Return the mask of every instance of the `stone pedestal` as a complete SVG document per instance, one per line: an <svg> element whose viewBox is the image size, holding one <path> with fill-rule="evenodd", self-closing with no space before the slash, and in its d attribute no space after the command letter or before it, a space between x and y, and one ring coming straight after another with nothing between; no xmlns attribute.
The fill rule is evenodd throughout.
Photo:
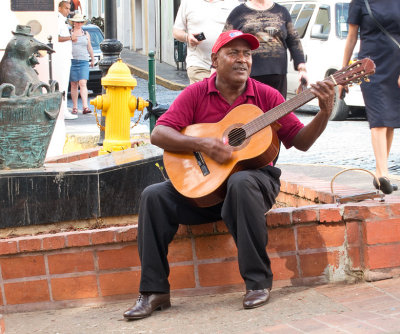
<svg viewBox="0 0 400 334"><path fill-rule="evenodd" d="M162 150L152 145L146 145L97 157L74 162L47 164L43 168L31 169L23 169L8 171L0 171L0 228L24 226L103 217L108 216L120 216L132 214L137 214L140 194L146 186L160 181L164 179L156 163L162 164Z"/></svg>

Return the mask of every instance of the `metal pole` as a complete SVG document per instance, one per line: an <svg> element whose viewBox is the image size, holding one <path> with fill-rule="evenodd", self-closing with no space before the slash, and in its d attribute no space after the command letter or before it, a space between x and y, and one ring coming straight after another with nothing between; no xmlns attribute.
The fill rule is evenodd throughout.
<svg viewBox="0 0 400 334"><path fill-rule="evenodd" d="M49 63L49 83L50 85L53 80L52 67L52 52L48 51ZM48 37L48 46L53 49L52 37L50 34Z"/></svg>
<svg viewBox="0 0 400 334"><path fill-rule="evenodd" d="M154 51L150 51L148 55L149 55L148 64L149 76L148 81L149 99L152 104L153 108L157 106L156 97L156 78L155 57L155 53ZM150 114L150 135L153 130L155 126L156 120L156 118L154 114Z"/></svg>
<svg viewBox="0 0 400 334"><path fill-rule="evenodd" d="M103 54L103 57L99 63L99 66L102 71L102 77L106 76L107 73L112 64L117 61L123 48L122 43L117 40L117 19L116 0L104 0L104 27L105 39L100 44L100 48ZM100 130L100 137L98 145L102 146L104 141L105 133L103 130ZM104 128L105 120L104 116L101 116L101 124ZM104 88L103 89L103 93L105 93Z"/></svg>
<svg viewBox="0 0 400 334"><path fill-rule="evenodd" d="M104 3L104 11L105 15L104 22L104 27L105 39L117 39L117 20L116 1L114 0L105 0Z"/></svg>

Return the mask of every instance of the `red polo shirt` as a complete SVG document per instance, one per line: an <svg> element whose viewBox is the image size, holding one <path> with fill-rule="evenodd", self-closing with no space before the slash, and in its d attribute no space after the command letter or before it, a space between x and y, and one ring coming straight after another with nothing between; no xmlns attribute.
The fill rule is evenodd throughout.
<svg viewBox="0 0 400 334"><path fill-rule="evenodd" d="M285 101L278 91L269 86L250 78L247 81L247 85L246 89L235 101L232 106L225 100L215 86L216 73L209 78L205 79L189 86L182 91L174 101L169 108L158 120L156 125L163 125L171 127L179 131L188 125L200 123L216 123L226 116L231 110L240 105L245 104L252 104L258 106L264 113ZM281 126L277 134L280 141L289 149L292 145L292 141L300 129L304 127L303 123L292 113L289 114L279 119Z"/></svg>

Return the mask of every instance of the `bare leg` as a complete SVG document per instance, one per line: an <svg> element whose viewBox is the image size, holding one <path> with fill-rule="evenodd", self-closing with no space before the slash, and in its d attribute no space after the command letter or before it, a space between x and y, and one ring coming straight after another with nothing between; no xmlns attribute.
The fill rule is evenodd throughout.
<svg viewBox="0 0 400 334"><path fill-rule="evenodd" d="M71 82L71 97L73 104L73 108L77 108L78 106L78 82Z"/></svg>
<svg viewBox="0 0 400 334"><path fill-rule="evenodd" d="M388 177L388 166L387 162L392 142L393 138L393 132L394 134L393 128L379 127L375 128L371 128L371 139L375 157L376 163L376 175L378 178L384 176Z"/></svg>
<svg viewBox="0 0 400 334"><path fill-rule="evenodd" d="M80 90L80 94L82 102L83 108L87 108L88 106L88 95L87 84L87 80L83 79L79 81Z"/></svg>
<svg viewBox="0 0 400 334"><path fill-rule="evenodd" d="M388 158L389 156L389 155L391 148L393 140L394 134L394 128L387 128L387 135L386 133L387 141L387 148Z"/></svg>

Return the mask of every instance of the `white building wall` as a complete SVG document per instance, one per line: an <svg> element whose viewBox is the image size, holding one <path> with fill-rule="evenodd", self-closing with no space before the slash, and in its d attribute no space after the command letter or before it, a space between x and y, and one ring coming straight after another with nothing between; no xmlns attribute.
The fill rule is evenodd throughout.
<svg viewBox="0 0 400 334"><path fill-rule="evenodd" d="M143 35L144 26L143 22L144 20L142 11L143 5L144 5L142 0L133 0L133 5L134 5L132 13L133 27L133 43L132 48L134 51L141 52L143 51L144 40Z"/></svg>
<svg viewBox="0 0 400 334"><path fill-rule="evenodd" d="M10 3L7 1L0 1L0 16L2 31L0 35L0 59L2 58L5 49L8 43L13 36L12 31L15 31L16 25L19 24L18 20L14 12L10 12Z"/></svg>
<svg viewBox="0 0 400 334"><path fill-rule="evenodd" d="M174 15L173 0L169 0L165 1L161 1L161 7L160 16L161 18L160 23L161 27L160 32L160 39L161 45L159 49L160 55L160 60L169 64L175 65L174 56L174 40L172 35L172 31L174 20Z"/></svg>
<svg viewBox="0 0 400 334"><path fill-rule="evenodd" d="M104 0L84 0L87 1L87 6L85 6L87 9L87 16L90 20L93 17L100 17L98 16L104 17L104 9L103 3L104 5ZM85 8L83 8L84 13L85 12Z"/></svg>
<svg viewBox="0 0 400 334"><path fill-rule="evenodd" d="M148 51L157 51L157 45L160 45L159 33L160 29L159 20L160 15L159 14L160 9L158 5L159 5L158 1L153 0L148 2Z"/></svg>
<svg viewBox="0 0 400 334"><path fill-rule="evenodd" d="M123 47L132 48L132 28L131 22L132 24L131 5L131 0L118 0L117 3L117 39L122 43Z"/></svg>
<svg viewBox="0 0 400 334"><path fill-rule="evenodd" d="M118 39L124 46L142 54L147 55L149 51L156 51L156 58L171 65L175 66L174 57L174 40L172 34L172 30L174 19L174 3L178 1L170 0L115 0L117 8L117 33ZM103 0L84 0L88 2L86 6L88 18L100 16L104 17Z"/></svg>

